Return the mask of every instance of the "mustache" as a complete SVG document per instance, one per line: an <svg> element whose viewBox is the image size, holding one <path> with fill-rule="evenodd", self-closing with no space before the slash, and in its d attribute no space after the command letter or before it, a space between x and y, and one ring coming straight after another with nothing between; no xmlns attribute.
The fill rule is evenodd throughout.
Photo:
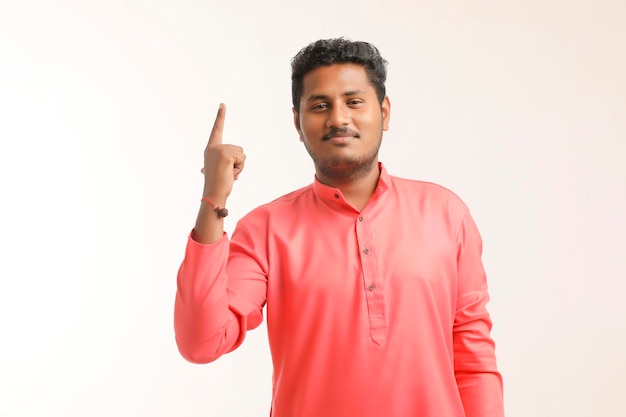
<svg viewBox="0 0 626 417"><path fill-rule="evenodd" d="M346 127L343 128L332 128L329 133L328 133L322 137L324 141L334 137L341 137L352 136L357 138L360 136L357 132L350 129Z"/></svg>

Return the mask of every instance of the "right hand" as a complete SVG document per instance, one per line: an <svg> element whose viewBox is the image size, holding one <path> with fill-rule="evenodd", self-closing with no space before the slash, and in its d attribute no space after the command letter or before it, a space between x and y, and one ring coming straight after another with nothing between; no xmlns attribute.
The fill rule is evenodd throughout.
<svg viewBox="0 0 626 417"><path fill-rule="evenodd" d="M222 139L226 109L225 105L221 103L206 147L204 153L204 166L202 170L205 177L205 183L203 196L209 199L219 206L224 207L228 196L232 190L234 181L238 178L244 166L245 156L241 147L235 145L223 144Z"/></svg>

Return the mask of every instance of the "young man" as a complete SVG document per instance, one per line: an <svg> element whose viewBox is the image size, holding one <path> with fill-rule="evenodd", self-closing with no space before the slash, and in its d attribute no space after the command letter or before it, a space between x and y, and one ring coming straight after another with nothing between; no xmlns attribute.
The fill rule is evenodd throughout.
<svg viewBox="0 0 626 417"><path fill-rule="evenodd" d="M188 240L185 258L179 271L175 313L176 338L181 354L190 362L207 363L240 346L247 331L261 324L263 307L267 305L268 332L274 368L271 416L327 417L503 417L502 380L496 366L490 318L485 306L489 298L481 257L481 238L464 203L454 194L438 185L392 177L378 160L378 151L390 117L390 102L385 93L386 62L372 44L341 39L319 40L302 49L292 61L293 122L315 166L315 182L254 210L239 221L230 241L223 230L224 209L235 179L241 174L246 156L240 147L221 143L225 109L221 104L205 153L203 197L196 224Z"/></svg>

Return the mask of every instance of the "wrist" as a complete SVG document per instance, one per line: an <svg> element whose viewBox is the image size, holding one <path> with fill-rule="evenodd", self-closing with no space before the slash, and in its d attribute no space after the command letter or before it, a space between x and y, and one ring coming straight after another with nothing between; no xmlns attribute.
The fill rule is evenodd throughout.
<svg viewBox="0 0 626 417"><path fill-rule="evenodd" d="M225 207L228 194L223 192L220 192L212 188L204 187L203 191L202 198L206 198L213 202L221 207Z"/></svg>
<svg viewBox="0 0 626 417"><path fill-rule="evenodd" d="M223 218L227 216L228 216L228 210L224 207L217 204L212 200L206 197L202 197L201 200L201 204L206 204L210 205L217 215L218 218Z"/></svg>

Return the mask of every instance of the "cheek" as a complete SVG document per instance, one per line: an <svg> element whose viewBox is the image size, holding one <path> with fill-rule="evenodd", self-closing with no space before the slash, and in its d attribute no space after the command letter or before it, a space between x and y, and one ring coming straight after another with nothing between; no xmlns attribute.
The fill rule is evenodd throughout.
<svg viewBox="0 0 626 417"><path fill-rule="evenodd" d="M300 125L301 129L301 135L305 136L309 136L314 135L319 131L319 127L318 124L313 121L309 118L302 120Z"/></svg>
<svg viewBox="0 0 626 417"><path fill-rule="evenodd" d="M370 116L370 126L374 129L380 130L385 128L385 121L381 112L373 112Z"/></svg>

